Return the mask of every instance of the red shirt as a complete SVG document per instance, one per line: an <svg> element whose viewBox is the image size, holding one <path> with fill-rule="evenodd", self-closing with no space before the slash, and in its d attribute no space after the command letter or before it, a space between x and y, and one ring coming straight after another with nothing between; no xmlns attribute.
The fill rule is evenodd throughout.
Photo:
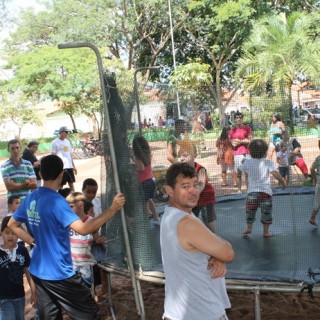
<svg viewBox="0 0 320 320"><path fill-rule="evenodd" d="M215 192L213 187L211 183L210 184L207 177L206 179L204 188L200 195L197 206L202 207L206 206L208 204L214 204L215 202ZM195 171L198 173L201 168L206 169L198 163L195 162Z"/></svg>
<svg viewBox="0 0 320 320"><path fill-rule="evenodd" d="M229 132L229 138L230 140L235 139L243 140L249 138L247 137L252 136L252 131L250 127L246 125L242 125L241 127L236 127L232 128ZM234 155L247 154L249 154L249 149L248 151L247 145L240 145L236 147L234 147Z"/></svg>

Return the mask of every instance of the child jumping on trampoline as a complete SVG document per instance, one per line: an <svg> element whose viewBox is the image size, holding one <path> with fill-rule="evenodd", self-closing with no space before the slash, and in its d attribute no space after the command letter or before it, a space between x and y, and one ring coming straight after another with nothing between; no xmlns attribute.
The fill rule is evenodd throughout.
<svg viewBox="0 0 320 320"><path fill-rule="evenodd" d="M268 147L267 143L261 139L256 139L249 143L248 148L252 159L248 159L240 165L239 170L248 174L248 194L246 200L246 215L247 229L242 233L245 235L251 234L255 220L256 212L259 207L261 211L261 222L263 225L263 237L270 237L273 235L269 232L269 228L272 223L272 191L271 187L270 174L274 176L278 180L280 184L284 189L286 185L285 182L276 169L273 161L266 159Z"/></svg>
<svg viewBox="0 0 320 320"><path fill-rule="evenodd" d="M309 218L309 223L317 227L316 218L320 208L320 156L317 156L313 163L312 163L310 171L311 171L311 174L313 185L315 185L315 192L312 212Z"/></svg>

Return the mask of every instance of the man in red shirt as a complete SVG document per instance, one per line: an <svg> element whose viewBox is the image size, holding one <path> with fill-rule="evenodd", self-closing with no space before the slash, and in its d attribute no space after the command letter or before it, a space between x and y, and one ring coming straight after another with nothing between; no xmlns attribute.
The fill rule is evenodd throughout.
<svg viewBox="0 0 320 320"><path fill-rule="evenodd" d="M249 154L248 145L252 138L252 129L248 126L243 124L243 114L238 111L234 115L236 124L229 132L229 138L232 144L234 151L233 150L234 157L234 161L235 165L234 169L237 173L237 183L238 193L241 193L242 175L241 171L239 169L240 164L247 158L251 156ZM245 182L247 188L248 186L248 178L245 173Z"/></svg>

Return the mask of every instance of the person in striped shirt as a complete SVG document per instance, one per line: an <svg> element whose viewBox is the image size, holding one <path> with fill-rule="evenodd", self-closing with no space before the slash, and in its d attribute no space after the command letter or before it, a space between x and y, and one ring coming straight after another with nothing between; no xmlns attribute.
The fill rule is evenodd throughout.
<svg viewBox="0 0 320 320"><path fill-rule="evenodd" d="M84 235L79 234L71 228L69 232L70 238L71 254L73 266L73 270L80 273L80 274L87 285L91 289L93 297L95 297L94 288L93 266L96 264L96 260L91 252L91 246L93 242L100 244L104 244L107 240L105 236L100 236L98 231ZM79 217L83 222L89 221L92 217L85 214L84 209L84 205L87 200L83 193L77 192L72 192L66 199L72 209Z"/></svg>
<svg viewBox="0 0 320 320"><path fill-rule="evenodd" d="M7 196L9 197L15 195L20 197L21 201L33 190L37 188L36 176L31 162L26 160L22 159L21 154L21 145L19 141L15 139L8 141L8 151L10 154L10 158L1 165L1 172L4 184L7 190Z"/></svg>

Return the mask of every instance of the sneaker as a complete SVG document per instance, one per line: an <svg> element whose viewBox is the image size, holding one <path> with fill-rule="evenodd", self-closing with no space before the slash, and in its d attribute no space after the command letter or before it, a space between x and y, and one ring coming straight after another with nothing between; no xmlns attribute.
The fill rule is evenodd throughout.
<svg viewBox="0 0 320 320"><path fill-rule="evenodd" d="M237 194L242 194L241 190L239 190L238 189Z"/></svg>

